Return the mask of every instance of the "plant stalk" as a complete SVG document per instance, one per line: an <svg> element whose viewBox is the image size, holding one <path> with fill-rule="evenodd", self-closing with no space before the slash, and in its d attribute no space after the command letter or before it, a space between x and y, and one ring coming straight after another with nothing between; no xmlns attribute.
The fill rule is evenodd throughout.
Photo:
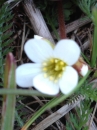
<svg viewBox="0 0 97 130"><path fill-rule="evenodd" d="M92 50L91 63L91 67L95 67L96 66L97 54L97 26L94 25L94 30L93 43Z"/></svg>

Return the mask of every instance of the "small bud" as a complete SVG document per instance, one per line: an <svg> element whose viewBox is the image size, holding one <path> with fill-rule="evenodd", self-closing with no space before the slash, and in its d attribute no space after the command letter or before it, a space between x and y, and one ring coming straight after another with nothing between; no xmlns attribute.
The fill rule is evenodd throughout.
<svg viewBox="0 0 97 130"><path fill-rule="evenodd" d="M85 76L87 73L89 69L89 67L83 59L81 56L78 61L73 65L73 69L74 67L81 76Z"/></svg>

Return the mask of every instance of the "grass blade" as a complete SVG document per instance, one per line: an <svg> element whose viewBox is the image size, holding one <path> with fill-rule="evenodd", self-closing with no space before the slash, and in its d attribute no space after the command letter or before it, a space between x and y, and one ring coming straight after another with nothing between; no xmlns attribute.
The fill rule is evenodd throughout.
<svg viewBox="0 0 97 130"><path fill-rule="evenodd" d="M14 117L15 109L15 104L16 96L14 95L4 95L3 98L2 114L2 119L1 130L13 130ZM15 61L13 55L10 53L9 53L6 58L5 70L4 77L4 88L8 89L13 88L11 89L16 89L15 80Z"/></svg>

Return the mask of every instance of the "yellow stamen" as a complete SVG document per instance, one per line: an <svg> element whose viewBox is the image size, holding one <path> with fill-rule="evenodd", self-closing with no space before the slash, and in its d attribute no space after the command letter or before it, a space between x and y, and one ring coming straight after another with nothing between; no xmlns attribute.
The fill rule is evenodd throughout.
<svg viewBox="0 0 97 130"><path fill-rule="evenodd" d="M57 65L56 64L55 70L58 71L59 70L59 66Z"/></svg>
<svg viewBox="0 0 97 130"><path fill-rule="evenodd" d="M54 63L54 59L50 59L50 62L53 63Z"/></svg>
<svg viewBox="0 0 97 130"><path fill-rule="evenodd" d="M43 68L43 71L47 71L47 68Z"/></svg>
<svg viewBox="0 0 97 130"><path fill-rule="evenodd" d="M59 74L58 76L59 78L62 77L62 74Z"/></svg>
<svg viewBox="0 0 97 130"><path fill-rule="evenodd" d="M64 65L64 62L62 61L60 61L60 65Z"/></svg>
<svg viewBox="0 0 97 130"><path fill-rule="evenodd" d="M59 62L58 61L58 59L55 59L55 63Z"/></svg>
<svg viewBox="0 0 97 130"><path fill-rule="evenodd" d="M49 78L51 81L54 80L54 77L50 76Z"/></svg>
<svg viewBox="0 0 97 130"><path fill-rule="evenodd" d="M57 83L60 77L61 79L63 72L64 71L66 66L67 66L67 64L61 60L56 58L52 58L50 59L49 59L44 62L43 61L43 66L42 71L44 72L44 76L45 78L49 78L49 80L54 81L52 82Z"/></svg>

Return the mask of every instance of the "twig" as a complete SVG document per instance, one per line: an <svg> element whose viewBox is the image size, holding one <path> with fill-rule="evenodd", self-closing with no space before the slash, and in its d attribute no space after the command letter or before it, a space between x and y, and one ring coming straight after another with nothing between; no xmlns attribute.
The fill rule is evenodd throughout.
<svg viewBox="0 0 97 130"><path fill-rule="evenodd" d="M41 36L49 40L53 43L54 43L54 41L51 35L47 26L41 13L39 9L35 7L33 0L25 0L23 4L25 11L28 17L29 18L34 31L36 34Z"/></svg>

